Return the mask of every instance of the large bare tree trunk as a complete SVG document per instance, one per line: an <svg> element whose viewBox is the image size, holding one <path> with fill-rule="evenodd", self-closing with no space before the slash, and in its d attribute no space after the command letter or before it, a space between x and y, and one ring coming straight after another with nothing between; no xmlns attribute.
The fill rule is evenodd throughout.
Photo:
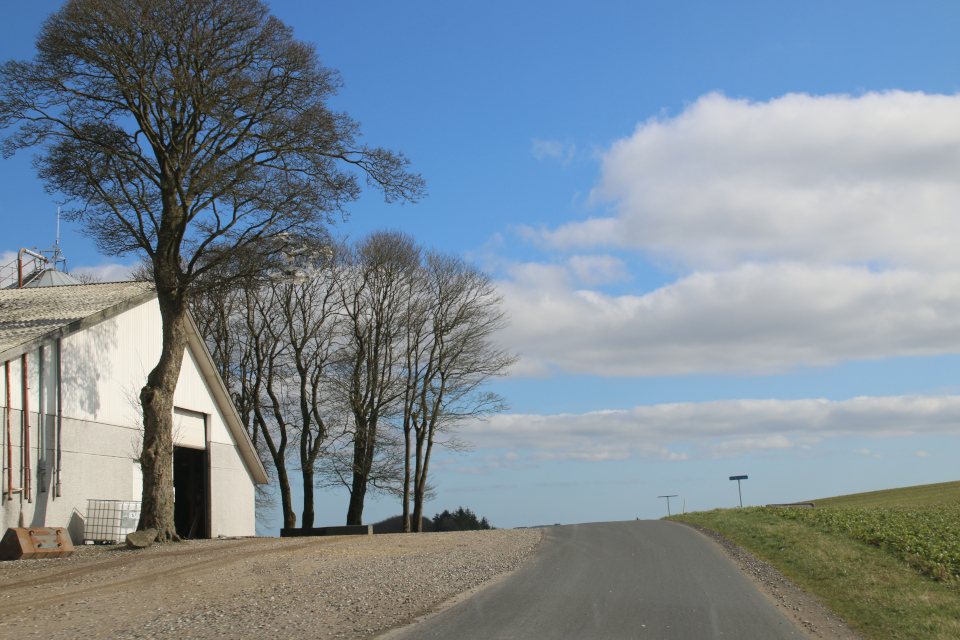
<svg viewBox="0 0 960 640"><path fill-rule="evenodd" d="M347 515L346 525L362 525L362 516L363 512L365 495L367 486L361 474L354 473L354 488L351 494Z"/></svg>
<svg viewBox="0 0 960 640"><path fill-rule="evenodd" d="M409 453L411 445L411 436L409 424L404 426L404 444L405 448L404 463L404 473L403 488L402 509L403 533L411 533L410 499L411 477L411 470ZM420 527L417 530L419 533Z"/></svg>
<svg viewBox="0 0 960 640"><path fill-rule="evenodd" d="M422 532L423 509L425 501L429 463L433 445L433 435L436 425L434 420L428 428L427 440L425 450L423 438L417 436L416 447L416 470L414 480L414 504L413 515L417 533Z"/></svg>
<svg viewBox="0 0 960 640"><path fill-rule="evenodd" d="M158 284L158 298L162 321L162 355L157 365L149 374L146 385L141 389L140 396L143 413L143 447L140 460L143 476L142 505L138 530L157 529L159 541L179 540L175 527L174 513L173 464L173 400L187 342L186 321L187 305L181 293L174 287L165 287Z"/></svg>
<svg viewBox="0 0 960 640"><path fill-rule="evenodd" d="M283 528L296 528L296 514L292 505L292 497L287 470L285 466L277 465L278 484L280 488L281 498L281 505L283 517Z"/></svg>
<svg viewBox="0 0 960 640"><path fill-rule="evenodd" d="M347 515L347 525L362 525L362 516L367 485L371 470L376 439L375 426L359 419L354 444L354 467L351 492Z"/></svg>

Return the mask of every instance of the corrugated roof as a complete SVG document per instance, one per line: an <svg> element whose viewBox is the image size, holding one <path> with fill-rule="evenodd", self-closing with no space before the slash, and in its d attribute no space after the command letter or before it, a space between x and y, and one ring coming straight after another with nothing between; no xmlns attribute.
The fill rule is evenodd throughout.
<svg viewBox="0 0 960 640"><path fill-rule="evenodd" d="M47 334L94 315L154 293L154 285L149 282L129 282L102 283L0 290L0 353L41 337Z"/></svg>

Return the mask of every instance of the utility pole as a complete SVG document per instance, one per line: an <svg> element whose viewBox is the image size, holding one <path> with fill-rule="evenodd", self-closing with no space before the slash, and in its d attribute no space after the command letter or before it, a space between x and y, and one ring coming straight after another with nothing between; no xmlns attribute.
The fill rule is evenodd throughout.
<svg viewBox="0 0 960 640"><path fill-rule="evenodd" d="M667 500L668 512L668 518L671 514L670 509L670 498L673 497L677 497L677 494L673 494L671 495L658 496L658 498L666 498Z"/></svg>

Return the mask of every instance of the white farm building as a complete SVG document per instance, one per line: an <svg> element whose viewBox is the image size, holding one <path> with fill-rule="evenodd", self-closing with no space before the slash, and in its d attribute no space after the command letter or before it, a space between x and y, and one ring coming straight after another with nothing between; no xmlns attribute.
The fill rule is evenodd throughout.
<svg viewBox="0 0 960 640"><path fill-rule="evenodd" d="M3 466L0 532L15 526L66 526L77 544L84 539L89 500L140 502L142 478L137 458L141 440L139 391L161 353L161 320L154 287L147 283L125 282L0 289L0 415ZM249 536L255 535L255 485L267 483L267 476L193 321L189 321L189 341L174 398L174 477L178 534L187 537Z"/></svg>

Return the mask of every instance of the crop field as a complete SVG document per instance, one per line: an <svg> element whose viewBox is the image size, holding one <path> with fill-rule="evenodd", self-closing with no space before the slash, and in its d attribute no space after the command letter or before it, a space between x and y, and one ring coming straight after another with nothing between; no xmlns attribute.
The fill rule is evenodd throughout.
<svg viewBox="0 0 960 640"><path fill-rule="evenodd" d="M915 508L839 508L813 509L769 508L777 516L818 526L891 552L909 562L923 573L940 580L960 584L960 506L942 506Z"/></svg>
<svg viewBox="0 0 960 640"><path fill-rule="evenodd" d="M816 509L756 507L689 513L671 518L690 521L714 530L769 562L807 591L818 595L827 606L872 640L955 640L960 637L960 481L856 494L814 501Z"/></svg>
<svg viewBox="0 0 960 640"><path fill-rule="evenodd" d="M953 505L960 505L960 481L949 482L876 491L808 501L816 503L817 509L843 507L919 507Z"/></svg>

